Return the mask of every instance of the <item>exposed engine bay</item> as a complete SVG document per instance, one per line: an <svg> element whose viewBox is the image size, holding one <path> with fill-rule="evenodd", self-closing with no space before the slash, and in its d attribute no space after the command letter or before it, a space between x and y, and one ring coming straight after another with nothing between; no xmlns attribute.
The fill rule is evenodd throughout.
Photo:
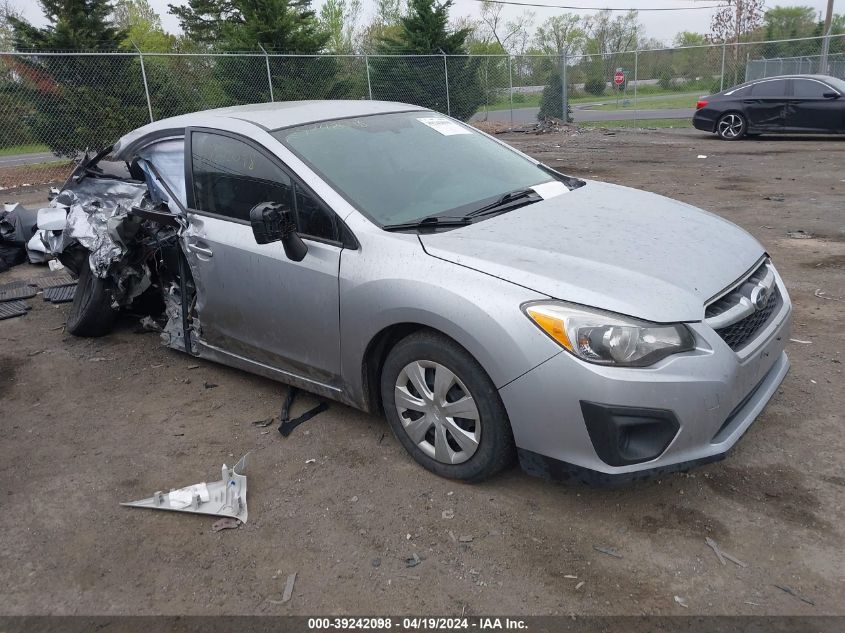
<svg viewBox="0 0 845 633"><path fill-rule="evenodd" d="M196 294L192 276L179 244L179 237L186 225L176 196L152 164L143 158L134 158L131 164L110 160L109 149L90 159L82 162L47 207L38 211L38 231L31 240L40 240L48 256L53 256L80 279L78 295L68 320L70 333L95 336L108 329L119 311L125 307L148 313L161 323L163 344L195 354L200 327L195 310Z"/></svg>

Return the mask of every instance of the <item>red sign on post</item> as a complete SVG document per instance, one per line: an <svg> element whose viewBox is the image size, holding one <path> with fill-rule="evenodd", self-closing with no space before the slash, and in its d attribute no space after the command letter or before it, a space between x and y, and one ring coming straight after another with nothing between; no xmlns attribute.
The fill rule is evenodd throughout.
<svg viewBox="0 0 845 633"><path fill-rule="evenodd" d="M622 86L625 82L625 75L623 69L616 69L613 81L616 86Z"/></svg>

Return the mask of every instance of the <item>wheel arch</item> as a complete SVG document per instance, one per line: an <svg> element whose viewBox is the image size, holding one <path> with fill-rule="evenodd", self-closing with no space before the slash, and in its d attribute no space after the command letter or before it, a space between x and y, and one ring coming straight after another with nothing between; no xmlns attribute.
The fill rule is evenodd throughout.
<svg viewBox="0 0 845 633"><path fill-rule="evenodd" d="M381 372L389 352L398 342L414 333L425 331L437 334L449 339L466 351L475 358L461 343L448 334L436 328L417 322L402 322L384 327L372 337L365 350L361 365L361 373L365 410L372 413L381 412L381 392L380 388Z"/></svg>

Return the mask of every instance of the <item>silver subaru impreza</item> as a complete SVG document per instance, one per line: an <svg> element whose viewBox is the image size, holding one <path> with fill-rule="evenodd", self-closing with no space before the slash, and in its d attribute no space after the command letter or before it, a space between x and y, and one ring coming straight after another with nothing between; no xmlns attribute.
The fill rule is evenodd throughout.
<svg viewBox="0 0 845 633"><path fill-rule="evenodd" d="M452 118L412 105L370 101L263 103L189 114L145 125L82 164L39 219L43 244L81 278L67 327L78 336L107 334L119 309L155 296L165 344L188 353L270 377L368 411L382 411L400 442L420 465L442 476L477 482L501 470L516 456L527 473L599 483L627 481L719 459L736 443L776 391L790 367L784 349L789 336L791 304L784 284L762 246L744 230L710 213L658 195L563 174Z"/></svg>

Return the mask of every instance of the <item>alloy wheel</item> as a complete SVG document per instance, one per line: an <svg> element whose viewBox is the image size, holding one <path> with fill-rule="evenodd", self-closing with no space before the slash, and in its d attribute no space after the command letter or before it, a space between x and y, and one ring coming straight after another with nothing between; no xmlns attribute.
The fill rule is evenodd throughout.
<svg viewBox="0 0 845 633"><path fill-rule="evenodd" d="M737 138L742 134L744 126L744 122L741 116L736 114L727 114L718 122L718 132L721 137L729 139Z"/></svg>
<svg viewBox="0 0 845 633"><path fill-rule="evenodd" d="M396 379L394 391L395 405L405 432L420 449L437 461L448 464L458 464L469 460L478 448L481 436L481 420L475 401L466 386L451 370L436 362L419 360L405 366Z"/></svg>

